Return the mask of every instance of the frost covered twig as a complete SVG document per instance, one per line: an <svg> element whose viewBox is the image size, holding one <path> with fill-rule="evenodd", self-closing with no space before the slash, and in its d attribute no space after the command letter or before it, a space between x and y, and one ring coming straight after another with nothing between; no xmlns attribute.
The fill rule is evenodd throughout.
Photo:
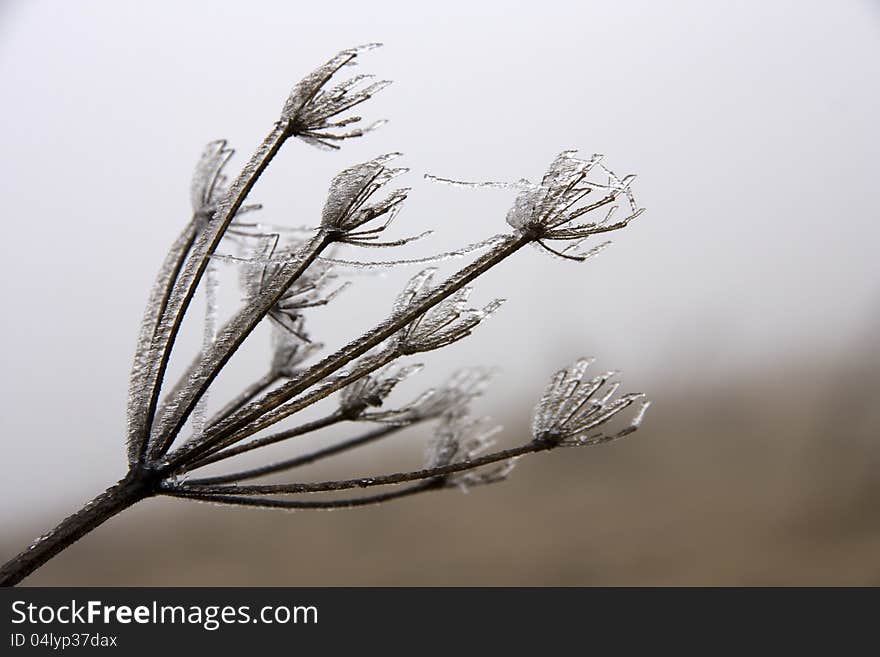
<svg viewBox="0 0 880 657"><path fill-rule="evenodd" d="M124 478L0 569L0 584L14 584L89 531L134 503L158 495L223 504L295 509L344 508L374 504L446 488L468 489L505 480L519 457L558 448L591 445L623 437L638 429L648 405L641 394L619 395L611 372L588 378L586 358L555 375L535 409L531 439L522 445L490 451L497 426L472 414L471 402L487 388L491 371L478 368L463 369L439 387L426 390L406 405L388 402L423 366L404 362L409 356L444 349L469 336L480 323L500 308L501 300L470 307L471 283L530 244L566 260L583 262L606 244L580 248L587 238L623 228L642 213L632 193L633 176L617 177L596 155L583 160L571 149L554 158L540 182L467 184L433 176L442 183L516 191L507 219L508 231L435 256L372 261L337 256L333 249L402 248L432 231L410 231L407 237L386 237L412 189L390 185L407 172L394 152L346 167L332 179L322 212L309 226L290 228L241 216L263 206L248 202L253 186L290 138L331 150L379 125L357 128L361 118L347 113L389 84L362 74L337 80L371 45L340 52L295 85L268 135L236 176L226 176L234 152L223 139L206 145L191 182L191 217L166 256L150 295L137 341L129 388L127 445L130 468ZM445 279L433 268L416 273L391 305L386 319L313 362L325 346L311 337L309 313L334 303L347 283L339 280L345 267L403 266L469 256L481 252ZM395 473L319 482L241 483L295 469L372 443L406 430L431 427L434 431L423 467ZM270 323L274 346L266 372L209 415L208 392L217 377L259 324ZM297 449L295 454L259 465L200 476L202 467L226 465L240 455L302 442L305 436L336 425L374 426L319 450ZM198 290L204 290L208 302L202 348L176 383L165 380L180 329ZM227 264L240 268L243 302L220 327L215 306L216 269ZM335 410L305 422L300 413L338 394ZM323 499L320 494L383 486L381 492L340 499ZM631 420L621 428L608 428L628 413ZM626 208L619 219L614 213L619 204ZM276 426L290 418L297 420L292 426Z"/></svg>

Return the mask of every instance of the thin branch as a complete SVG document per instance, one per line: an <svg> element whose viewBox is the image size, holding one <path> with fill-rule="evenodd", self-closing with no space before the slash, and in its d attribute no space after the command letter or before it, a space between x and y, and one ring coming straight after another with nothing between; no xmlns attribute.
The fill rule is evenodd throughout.
<svg viewBox="0 0 880 657"><path fill-rule="evenodd" d="M173 288L197 235L197 222L193 217L172 245L154 282L143 318L135 352L135 357L130 378L129 394L132 399L138 399L143 403L143 374L148 367L145 357L155 336L168 304ZM139 439L140 434L138 424L139 419L135 407L129 407L129 464L142 462L147 441Z"/></svg>
<svg viewBox="0 0 880 657"><path fill-rule="evenodd" d="M206 440L219 441L280 406L392 336L403 327L462 288L470 282L507 258L535 239L533 235L526 233L509 235L498 243L496 247L453 275L417 304L376 327L306 370L259 400L246 406L208 431ZM166 469L172 471L189 457L185 447L170 458Z"/></svg>
<svg viewBox="0 0 880 657"><path fill-rule="evenodd" d="M309 464L379 440L412 425L389 425L372 430L361 435L310 453L264 466L217 476L194 479L189 479L187 483L198 486L231 483L259 477L266 475L289 470ZM197 463L196 467L200 467Z"/></svg>
<svg viewBox="0 0 880 657"><path fill-rule="evenodd" d="M170 446L188 418L197 402L232 356L272 307L296 279L300 277L325 248L332 244L332 238L323 232L304 244L296 259L282 266L269 285L253 304L246 305L230 320L216 340L212 349L193 371L184 376L173 391L168 413L163 417L151 455L155 458L164 454Z"/></svg>
<svg viewBox="0 0 880 657"><path fill-rule="evenodd" d="M209 420L209 424L215 424L238 410L274 384L281 378L277 373L270 371L247 387L238 395L232 399L225 405Z"/></svg>
<svg viewBox="0 0 880 657"><path fill-rule="evenodd" d="M176 279L173 288L147 354L147 365L143 371L137 373L137 382L132 383L142 391L144 399L134 410L130 439L144 450L149 440L164 377L175 341L184 317L206 268L224 233L257 180L290 135L287 122L280 120L266 138L236 179L213 218L198 235L182 270Z"/></svg>
<svg viewBox="0 0 880 657"><path fill-rule="evenodd" d="M187 491L165 491L165 495L197 501L231 505L280 509L331 509L350 508L377 504L433 490L444 488L444 483L441 479L427 481L408 487L384 493L354 498L315 501L311 500L283 500L234 496L204 494Z"/></svg>
<svg viewBox="0 0 880 657"><path fill-rule="evenodd" d="M394 350L387 350L371 358L366 358L348 374L330 380L302 398L296 399L278 407L273 412L267 413L257 421L246 426L241 430L230 435L216 434L212 435L212 427L208 428L205 439L185 445L170 455L166 467L173 472L183 465L192 462L198 456L217 449L222 449L236 443L281 420L314 404L362 377L375 371L395 360L400 355ZM227 420L222 420L220 426Z"/></svg>
<svg viewBox="0 0 880 657"><path fill-rule="evenodd" d="M219 449L206 452L204 457L182 469L183 473L214 463L221 461L246 452L316 431L333 425L345 419L345 414L338 410L328 415L315 421L304 423L296 427L256 439L229 449Z"/></svg>
<svg viewBox="0 0 880 657"><path fill-rule="evenodd" d="M533 441L519 447L499 451L468 460L431 468L372 477L311 483L210 486L196 486L189 483L166 483L161 485L160 491L182 491L220 495L257 495L290 494L325 492L389 485L434 478L474 469L527 454L550 450L559 446L551 442L541 441Z"/></svg>

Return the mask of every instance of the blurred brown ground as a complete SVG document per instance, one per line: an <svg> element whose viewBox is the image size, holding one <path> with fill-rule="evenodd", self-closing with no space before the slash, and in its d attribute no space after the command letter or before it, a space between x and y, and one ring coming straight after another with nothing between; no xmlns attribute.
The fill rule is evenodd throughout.
<svg viewBox="0 0 880 657"><path fill-rule="evenodd" d="M463 494L449 491L355 511L289 513L225 508L165 500L152 500L120 516L75 545L25 582L31 585L817 585L845 584L880 585L880 408L876 402L880 365L873 350L839 361L787 366L734 381L692 384L675 394L659 390L645 429L626 441L591 449L565 450L523 460L509 482ZM338 467L341 472L365 474L383 464L347 462ZM33 536L6 536L2 552L11 555ZM526 410L502 418L508 427L527 426ZM518 435L509 430L501 440L513 443Z"/></svg>

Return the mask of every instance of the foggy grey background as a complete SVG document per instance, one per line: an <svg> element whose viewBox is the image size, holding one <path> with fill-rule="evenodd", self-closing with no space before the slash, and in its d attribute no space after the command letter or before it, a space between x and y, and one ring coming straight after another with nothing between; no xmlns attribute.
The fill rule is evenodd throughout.
<svg viewBox="0 0 880 657"><path fill-rule="evenodd" d="M634 190L648 211L598 257L582 265L555 260L536 250L511 259L477 282L475 301L505 296L509 303L467 341L423 359L430 368L397 399L402 400L463 364L500 365L504 372L479 408L508 422L511 407L521 423L550 373L581 355L596 355L601 369L621 369L626 389L646 390L661 406L665 395L687 395L753 374L771 377L786 366L835 362L861 344L866 362L877 364L876 331L880 324L877 187L880 140L880 8L875 2L441 2L104 2L7 2L0 6L0 177L4 207L2 250L2 376L0 526L7 537L41 530L123 475L126 386L134 342L147 292L166 249L189 216L188 180L204 142L224 136L239 151L230 168L234 172L272 125L292 84L340 49L377 40L386 46L361 57L360 69L395 82L361 109L365 119L390 118L381 130L329 154L296 142L288 144L253 192L269 222L299 224L316 222L330 178L344 167L390 151L402 151L413 190L393 234L402 236L434 228L433 237L400 253L424 255L501 233L512 193L444 188L421 179L424 172L467 180L538 179L556 153L567 148L603 153L617 173L638 173ZM354 275L355 288L314 318L322 340L334 346L381 318L413 268L374 277ZM260 373L266 353L249 347L217 384L221 395ZM195 328L182 341L183 362L200 339ZM370 250L346 254L385 260L394 254ZM231 289L223 297L227 311L239 294ZM337 514L335 523L353 522L354 515ZM638 441L650 441L650 418Z"/></svg>

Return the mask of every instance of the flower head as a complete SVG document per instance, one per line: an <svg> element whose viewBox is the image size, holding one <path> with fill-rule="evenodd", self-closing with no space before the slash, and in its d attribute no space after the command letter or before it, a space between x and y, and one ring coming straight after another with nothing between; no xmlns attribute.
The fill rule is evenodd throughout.
<svg viewBox="0 0 880 657"><path fill-rule="evenodd" d="M635 176L631 175L620 178L602 164L602 155L593 155L589 160L577 159L575 150L565 150L556 157L538 185L523 178L515 183L495 182L468 183L429 175L425 176L440 183L477 188L516 189L518 193L507 215L507 223L521 233L529 236L542 248L556 255L571 260L582 261L592 256L609 243L604 243L583 252L575 252L581 242L592 235L613 231L624 227L644 211L637 204L630 188ZM622 197L629 206L628 215L621 219L612 220L618 206L613 204ZM603 217L593 222L574 223L578 218L604 207ZM571 242L560 251L548 245L549 241L566 241ZM606 178L602 181L591 179L594 171L602 172Z"/></svg>
<svg viewBox="0 0 880 657"><path fill-rule="evenodd" d="M589 379L585 377L587 368L594 360L582 358L569 368L558 371L545 390L535 409L532 425L533 440L564 446L590 445L605 442L625 436L639 428L650 402L642 401L635 415L628 426L617 432L609 434L594 431L645 396L641 393L630 393L614 398L620 383L610 381L617 372L606 372Z"/></svg>
<svg viewBox="0 0 880 657"><path fill-rule="evenodd" d="M525 184L507 215L507 221L511 226L520 230L536 230L545 235L600 207L609 205L623 195L630 202L633 212L639 212L630 188L634 175L619 178L601 163L602 155L594 154L588 161L575 157L576 150L566 150L559 154L553 161L539 184ZM564 229L585 236L599 231L590 231L596 224L585 224L581 227L569 226ZM595 168L607 174L607 182L591 181L589 177ZM592 199L597 191L604 194L603 198L593 203L581 204L586 199Z"/></svg>
<svg viewBox="0 0 880 657"><path fill-rule="evenodd" d="M378 235L391 223L410 190L404 187L394 190L385 198L376 202L369 203L374 194L392 180L409 169L403 168L392 168L385 165L400 155L399 153L390 153L346 169L333 178L322 214L321 225L325 230L332 231L340 242L362 246L396 246L410 241L414 238L392 242L377 242ZM357 230L369 222L385 216L385 224L369 229Z"/></svg>
<svg viewBox="0 0 880 657"><path fill-rule="evenodd" d="M360 121L362 117L335 118L342 113L364 102L390 84L390 80L373 81L373 75L357 75L329 89L325 88L330 79L344 66L353 64L360 53L376 48L381 44L369 44L340 52L301 81L293 88L282 110L282 120L286 121L291 134L315 146L335 149L340 147L332 142L361 136L383 122L378 122L364 128L342 131L340 129Z"/></svg>
<svg viewBox="0 0 880 657"><path fill-rule="evenodd" d="M200 225L204 225L211 219L227 192L227 177L223 171L235 151L228 147L227 140L216 140L207 144L203 150L195 169L191 180L190 193L193 214ZM239 208L236 215L261 208L259 204L249 204Z"/></svg>
<svg viewBox="0 0 880 657"><path fill-rule="evenodd" d="M362 414L362 419L397 425L403 425L443 416L456 417L463 417L468 414L470 402L484 392L494 371L483 368L466 368L456 372L440 387L428 389L410 403L399 409Z"/></svg>
<svg viewBox="0 0 880 657"><path fill-rule="evenodd" d="M346 282L328 293L326 289L335 278L332 267L319 261L313 264L283 292L281 296L268 312L269 317L280 326L306 342L310 341L301 330L302 311L308 308L326 305L348 286ZM262 293L281 269L285 262L297 257L297 252L304 242L293 239L283 246L279 246L280 236L276 234L262 235L241 269L240 281L243 289L248 298L256 298Z"/></svg>
<svg viewBox="0 0 880 657"><path fill-rule="evenodd" d="M197 164L191 182L190 193L193 213L207 219L211 217L226 191L226 177L223 173L224 168L235 151L227 146L226 140L217 140L209 143L205 146Z"/></svg>
<svg viewBox="0 0 880 657"><path fill-rule="evenodd" d="M500 431L501 427L493 423L487 418L473 419L461 416L449 416L439 424L426 452L425 468L435 468L471 460L487 451L494 443L492 437ZM504 480L514 467L515 459L507 460L479 470L458 472L444 476L444 486L449 487L457 487L464 490L474 486L489 484Z"/></svg>
<svg viewBox="0 0 880 657"><path fill-rule="evenodd" d="M440 348L453 343L469 335L475 326L498 309L504 300L496 299L481 309L467 308L467 301L472 290L470 287L463 287L413 320L397 334L397 346L402 354L411 354ZM435 269L430 268L423 271L412 278L395 302L393 311L398 314L418 305L431 291Z"/></svg>
<svg viewBox="0 0 880 657"><path fill-rule="evenodd" d="M305 335L302 326L302 319L300 319L295 331L291 331L279 327L272 332L273 348L270 371L280 377L291 378L295 376L300 365L324 346L320 343L304 340L298 335Z"/></svg>
<svg viewBox="0 0 880 657"><path fill-rule="evenodd" d="M347 417L362 419L370 419L362 414L367 407L381 407L385 399L398 384L413 374L421 370L423 365L417 364L394 369L384 368L375 373L364 376L343 389L340 398L340 408Z"/></svg>

